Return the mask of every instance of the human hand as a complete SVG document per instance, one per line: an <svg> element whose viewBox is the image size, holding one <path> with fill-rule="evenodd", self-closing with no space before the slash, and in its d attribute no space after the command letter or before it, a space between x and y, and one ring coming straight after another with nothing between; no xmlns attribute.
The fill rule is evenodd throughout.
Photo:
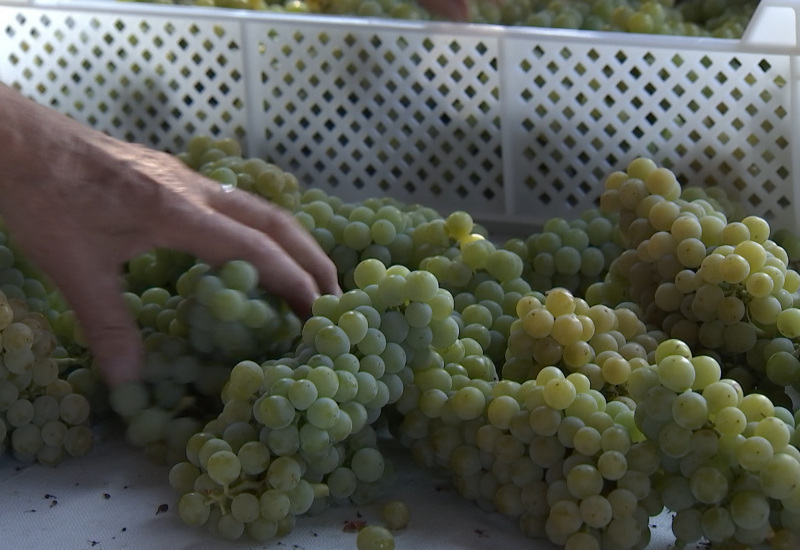
<svg viewBox="0 0 800 550"><path fill-rule="evenodd" d="M0 129L0 164L6 168L0 186L0 214L26 256L52 280L75 312L88 344L109 386L139 379L142 349L139 331L122 298L120 280L122 265L133 257L159 246L192 254L213 266L234 259L247 260L258 269L263 289L283 297L300 316L309 316L312 302L320 293L340 293L335 266L304 228L287 211L241 190L225 191L218 183L200 176L171 155L119 141L28 100L0 84L0 112L4 121Z"/></svg>
<svg viewBox="0 0 800 550"><path fill-rule="evenodd" d="M469 6L467 0L419 0L419 4L430 13L449 21L460 22L468 21L469 15Z"/></svg>

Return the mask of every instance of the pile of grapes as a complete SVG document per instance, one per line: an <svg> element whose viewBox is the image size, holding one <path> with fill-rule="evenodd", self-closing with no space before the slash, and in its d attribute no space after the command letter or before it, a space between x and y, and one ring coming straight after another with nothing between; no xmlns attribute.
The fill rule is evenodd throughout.
<svg viewBox="0 0 800 550"><path fill-rule="evenodd" d="M427 0L133 0L137 1L277 12L379 17L409 20L447 19L464 20L473 23L590 30L690 36L710 36L720 38L740 38L758 4L758 0Z"/></svg>
<svg viewBox="0 0 800 550"><path fill-rule="evenodd" d="M318 189L302 190L294 176L259 158L244 158L237 142L197 137L179 157L188 165L223 185L234 185L291 210L338 266L343 295L319 297L308 320L299 320L282 301L258 288L255 268L242 260L212 267L184 254L158 249L131 260L125 273L128 302L141 327L147 353L143 381L109 393L98 381L70 311L4 247L0 257L9 256L0 278L9 306L0 298L3 362L0 372L0 420L16 457L55 465L63 451L77 455L88 450L88 409L99 419L113 411L125 421L127 441L168 466L181 518L227 539L270 540L290 532L299 516L349 502L367 504L391 486L394 471L380 451L381 432L400 440L420 465L448 473L459 493L483 509L509 515L530 537L543 537L568 549L644 549L650 541L650 518L669 510L678 547L703 540L726 547L800 548L800 440L792 398L800 384L800 276L792 267L798 239L785 232L778 243L763 218L744 215L719 192L680 185L673 173L642 157L607 177L599 207L573 220L552 219L537 233L498 244L464 211L443 216L431 209L380 197L349 204ZM359 548L392 548L392 532L373 526L359 538Z"/></svg>
<svg viewBox="0 0 800 550"><path fill-rule="evenodd" d="M67 310L61 298L15 250L5 233L0 232L0 452L8 452L21 462L37 462L54 467L66 456L82 456L92 449L91 413L103 414L108 408L99 378L91 369L91 360L74 325L72 312Z"/></svg>

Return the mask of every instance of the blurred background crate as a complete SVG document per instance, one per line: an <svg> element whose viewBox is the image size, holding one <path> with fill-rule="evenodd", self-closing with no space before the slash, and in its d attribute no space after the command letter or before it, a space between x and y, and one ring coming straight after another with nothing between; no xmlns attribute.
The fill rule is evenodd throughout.
<svg viewBox="0 0 800 550"><path fill-rule="evenodd" d="M677 173L682 182L721 187L740 199L747 212L765 216L774 228L798 229L798 154L792 145L798 129L800 53L796 20L800 3L793 0L763 0L741 40L280 14L221 9L108 2L12 3L0 1L0 80L40 102L117 137L174 152L182 150L193 135L238 138L247 155L268 158L304 181L350 201L385 195L434 207L444 214L462 208L487 225L509 232L532 228L555 216L572 218L596 204L604 176L638 156L648 156Z"/></svg>

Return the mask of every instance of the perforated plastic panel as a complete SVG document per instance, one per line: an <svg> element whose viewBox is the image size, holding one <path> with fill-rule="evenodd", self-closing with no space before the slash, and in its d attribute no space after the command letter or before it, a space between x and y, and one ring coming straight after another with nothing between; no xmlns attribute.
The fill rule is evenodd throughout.
<svg viewBox="0 0 800 550"><path fill-rule="evenodd" d="M170 150L181 150L190 136L197 133L243 138L245 131L243 62L239 22L222 20L214 22L187 17L177 18L150 13L139 15L84 9L31 9L0 7L2 25L0 79L37 100L88 124L118 137Z"/></svg>
<svg viewBox="0 0 800 550"><path fill-rule="evenodd" d="M248 67L258 67L259 77L252 95L258 98L258 116L254 118L260 135L250 144L276 156L308 183L330 186L341 198L353 198L386 194L425 204L445 205L500 216L504 209L503 195L497 45L494 37L450 36L391 29L376 31L333 26L304 26L300 31L294 22L263 29L252 27L254 41L245 45L259 54L257 60L248 59Z"/></svg>
<svg viewBox="0 0 800 550"><path fill-rule="evenodd" d="M800 7L794 0L761 0L760 19L741 41L331 18L108 2L4 6L0 0L0 79L35 99L116 136L173 151L182 149L189 137L198 134L240 138L248 154L271 158L306 182L352 200L387 194L407 202L422 203L446 212L463 208L487 224L534 226L553 216L573 217L597 201L605 175L643 154L675 170L684 182L721 186L739 196L749 211L766 216L775 226L799 229L796 184L800 163L790 144L800 124L796 111L797 83L791 74L800 57L796 36L775 36L763 30L775 22L762 14L779 9L782 23Z"/></svg>
<svg viewBox="0 0 800 550"><path fill-rule="evenodd" d="M517 73L506 99L515 115L504 119L511 123L510 157L513 164L516 199L511 204L515 214L525 215L525 204L550 205L561 212L586 208L597 196L597 181L616 168L622 168L636 156L645 155L674 170L682 182L723 187L744 204L748 212L758 212L780 223L793 223L794 181L791 174L792 88L789 83L790 57L781 56L671 47L603 46L591 43L566 44L561 40L509 40L507 66Z"/></svg>

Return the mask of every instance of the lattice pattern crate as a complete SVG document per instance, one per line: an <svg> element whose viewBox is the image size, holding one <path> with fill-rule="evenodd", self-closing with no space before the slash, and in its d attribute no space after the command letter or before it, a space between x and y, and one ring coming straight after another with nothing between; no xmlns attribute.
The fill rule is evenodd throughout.
<svg viewBox="0 0 800 550"><path fill-rule="evenodd" d="M0 48L3 54L0 76L3 82L14 85L37 100L88 124L121 138L167 149L182 149L190 136L199 133L242 138L245 134L243 59L238 21L214 21L171 17L149 13L138 16L87 9L18 9L1 7L0 14L3 29Z"/></svg>
<svg viewBox="0 0 800 550"><path fill-rule="evenodd" d="M566 215L571 209L584 209L597 197L596 181L614 167L623 167L638 155L650 156L660 164L673 169L684 182L724 187L740 198L748 211L755 211L781 223L793 223L794 182L791 173L793 119L791 115L790 57L743 52L709 51L709 44L677 50L673 41L647 47L629 45L600 47L589 41L567 45L558 39L531 42L523 37L508 47L509 64L518 76L505 96L514 115L507 117L513 137L509 142L516 198L511 204L515 214L524 215L526 203L549 205Z"/></svg>
<svg viewBox="0 0 800 550"><path fill-rule="evenodd" d="M408 29L365 29L357 31L346 26L304 25L300 31L294 21L282 24L273 22L266 28L253 27L244 51L259 53L248 58L247 67L258 71L258 78L251 82L251 97L258 98L252 125L259 130L250 142L256 153L276 155L280 161L309 184L327 186L344 199L353 199L385 194L424 204L446 204L494 215L503 215L503 203L499 89L495 38L487 37L433 35Z"/></svg>
<svg viewBox="0 0 800 550"><path fill-rule="evenodd" d="M743 40L699 39L544 29L507 28L274 14L112 2L12 5L0 0L0 79L36 99L115 136L168 150L179 150L196 134L239 138L248 154L269 157L304 180L350 201L386 194L408 202L424 203L445 213L463 208L487 224L506 228L533 227L554 216L573 217L597 202L603 176L644 154L675 170L683 181L720 186L738 195L749 211L766 216L774 226L800 230L796 184L800 164L791 144L798 127L796 74L799 55L796 16L800 4L793 0L763 0Z"/></svg>

